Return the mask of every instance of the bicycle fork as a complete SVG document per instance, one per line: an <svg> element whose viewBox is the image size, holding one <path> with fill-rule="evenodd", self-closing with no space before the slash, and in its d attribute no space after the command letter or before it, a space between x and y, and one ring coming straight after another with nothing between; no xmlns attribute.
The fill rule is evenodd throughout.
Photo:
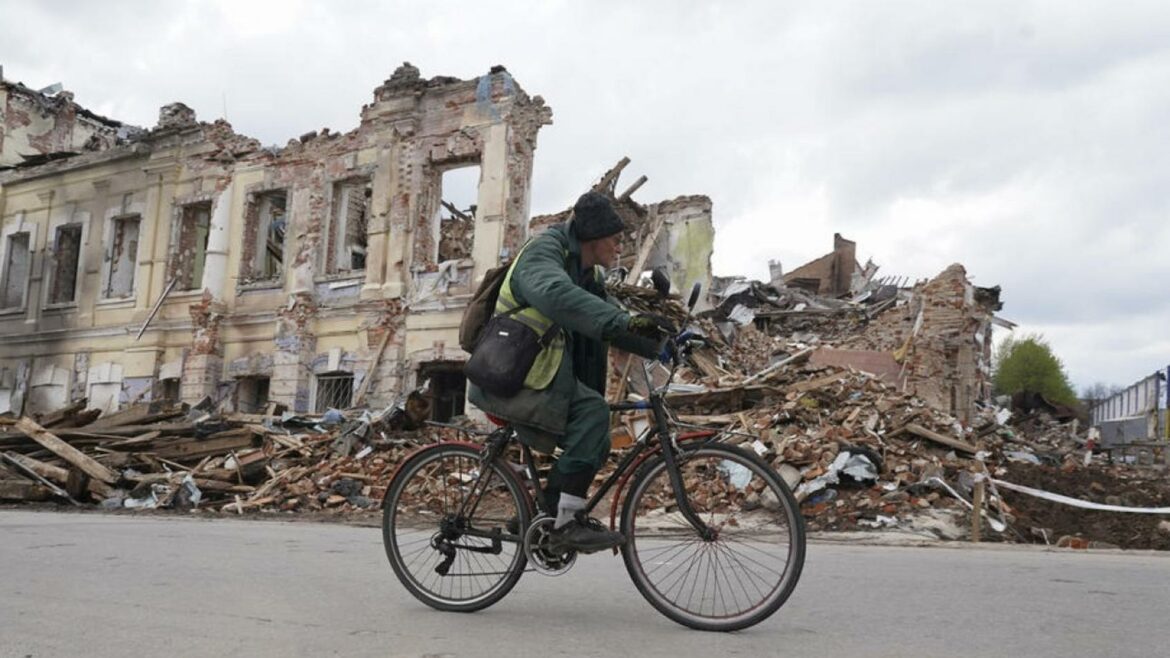
<svg viewBox="0 0 1170 658"><path fill-rule="evenodd" d="M713 541L717 536L717 531L709 527L698 515L692 507L686 494L686 487L679 467L673 439L670 434L669 425L664 406L663 401L659 399L652 405L657 426L658 437L661 443L665 464L674 492L676 503L680 512L704 541Z"/></svg>

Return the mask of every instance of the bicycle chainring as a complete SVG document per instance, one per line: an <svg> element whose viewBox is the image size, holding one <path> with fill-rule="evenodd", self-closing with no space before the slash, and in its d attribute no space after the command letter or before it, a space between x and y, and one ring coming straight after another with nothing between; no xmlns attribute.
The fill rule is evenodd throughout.
<svg viewBox="0 0 1170 658"><path fill-rule="evenodd" d="M532 567L536 572L550 576L558 576L567 572L575 563L578 554L574 549L563 553L550 550L549 546L555 519L550 516L542 514L530 523L524 537L524 551Z"/></svg>

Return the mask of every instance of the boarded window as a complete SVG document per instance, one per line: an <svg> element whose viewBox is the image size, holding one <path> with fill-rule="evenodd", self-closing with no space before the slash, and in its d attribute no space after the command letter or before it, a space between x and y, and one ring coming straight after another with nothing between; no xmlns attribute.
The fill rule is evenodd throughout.
<svg viewBox="0 0 1170 658"><path fill-rule="evenodd" d="M49 295L49 303L56 304L73 302L75 300L78 266L81 248L82 228L81 224L71 224L58 227L56 231L53 256L54 268Z"/></svg>
<svg viewBox="0 0 1170 658"><path fill-rule="evenodd" d="M210 227L211 202L204 202L184 206L181 214L177 247L171 275L177 279L177 288L181 290L197 289L202 286L203 272Z"/></svg>
<svg viewBox="0 0 1170 658"><path fill-rule="evenodd" d="M332 214L326 268L327 273L338 273L365 269L367 237L367 229L372 193L370 179L352 179L336 183L334 188Z"/></svg>
<svg viewBox="0 0 1170 658"><path fill-rule="evenodd" d="M26 232L9 235L5 251L5 261L2 276L2 297L0 297L0 308L18 308L24 306L24 296L30 269L31 257L29 249L30 235Z"/></svg>
<svg viewBox="0 0 1170 658"><path fill-rule="evenodd" d="M279 278L283 270L285 237L287 229L287 194L283 191L275 191L258 195L247 213L247 224L244 249L250 260L245 267L244 280L271 280Z"/></svg>
<svg viewBox="0 0 1170 658"><path fill-rule="evenodd" d="M108 298L122 298L131 296L133 292L139 238L140 218L136 216L115 218L113 225L113 236L111 244L110 263L103 295Z"/></svg>
<svg viewBox="0 0 1170 658"><path fill-rule="evenodd" d="M354 378L352 373L344 372L333 372L316 375L316 390L314 412L323 413L331 408L341 410L350 407L352 403Z"/></svg>

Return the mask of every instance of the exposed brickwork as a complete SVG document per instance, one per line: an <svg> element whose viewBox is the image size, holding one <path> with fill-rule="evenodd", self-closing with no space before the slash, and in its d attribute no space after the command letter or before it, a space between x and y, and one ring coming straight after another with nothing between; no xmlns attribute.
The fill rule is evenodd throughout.
<svg viewBox="0 0 1170 658"><path fill-rule="evenodd" d="M992 345L990 323L994 312L998 307L998 290L989 296L970 284L961 265L953 264L933 279L915 286L909 303L890 310L877 317L862 335L843 343L840 347L892 352L902 365L906 390L917 395L936 408L949 412L962 420L973 417L975 402L989 397L991 383L983 366L990 363Z"/></svg>
<svg viewBox="0 0 1170 658"><path fill-rule="evenodd" d="M179 102L162 107L156 125L102 151L46 161L0 173L4 194L22 194L24 177L58 175L64 183L81 179L84 168L115 161L126 172L104 182L69 188L99 191L100 198L80 201L100 208L127 194L145 202L132 209L122 202L112 217L108 204L94 238L103 246L101 273L84 273L79 284L124 302L111 308L142 323L171 278L178 281L137 346L156 346L174 364L176 346L184 350L180 396L189 402L213 393L229 367L239 378L239 369L258 351L271 356L269 398L301 411L309 409L312 369L342 341L351 340L338 366L356 377L373 376L370 401L389 400L404 377L408 314L452 307L443 289L432 295L432 309L407 309L401 298L416 294L414 273L436 269L438 254L440 184L443 171L459 166L482 165L486 149L492 149L492 170L483 174L503 184L479 192L494 216L473 218L474 223L504 221L504 247L517 248L525 235L533 150L539 128L550 123L551 112L540 97L529 97L501 66L471 81L439 76L427 79L407 63L376 88L357 128L342 134L324 128L308 132L279 148L264 148L254 139L237 133L227 121L201 122L191 108ZM285 241L280 247L280 271L265 262L265 196L284 194ZM460 235L449 234L446 255L473 256L461 247L474 226ZM118 238L122 216L140 218L141 242L136 231ZM376 372L365 374L386 331L391 336ZM77 124L88 116L80 109L62 113L60 125ZM449 340L454 326L428 326L418 331L436 332L436 341ZM351 319L355 338L339 336L337 326ZM318 353L318 333L328 331L331 349ZM460 271L460 293L472 285L469 268ZM254 338L270 318L272 342ZM338 195L338 190L357 182L356 194ZM9 112L5 123L24 121L20 112ZM31 126L37 125L37 114L23 109ZM190 343L177 342L190 324ZM87 274L104 278L85 284Z"/></svg>

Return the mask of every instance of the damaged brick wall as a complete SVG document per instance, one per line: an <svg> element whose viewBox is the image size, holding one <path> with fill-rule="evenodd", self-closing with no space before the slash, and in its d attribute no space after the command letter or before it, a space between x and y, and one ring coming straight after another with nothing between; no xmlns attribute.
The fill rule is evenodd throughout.
<svg viewBox="0 0 1170 658"><path fill-rule="evenodd" d="M76 103L72 92L60 91L51 95L38 92L19 83L0 80L0 167L20 164L30 161L42 161L55 154L104 151L119 143L119 133L124 124L92 113Z"/></svg>
<svg viewBox="0 0 1170 658"><path fill-rule="evenodd" d="M833 297L847 295L850 291L854 272L859 268L856 258L856 243L836 233L834 237L833 251L828 254L797 268L782 277L786 285L807 289L816 294Z"/></svg>
<svg viewBox="0 0 1170 658"><path fill-rule="evenodd" d="M970 283L961 264L953 264L936 277L913 288L908 302L883 313L873 320L863 334L842 344L841 348L889 351L902 366L906 391L917 395L934 407L952 414L964 422L974 416L975 403L990 398L991 386L988 367L992 351L991 325L994 312L1001 307L998 288L977 288Z"/></svg>
<svg viewBox="0 0 1170 658"><path fill-rule="evenodd" d="M224 121L201 122L184 103L163 105L154 128L113 142L107 152L65 156L0 172L0 195L33 198L34 180L55 176L70 189L69 201L85 204L100 218L85 241L102 245L100 272L81 272L72 292L51 269L39 280L63 284L43 297L62 300L88 287L117 303L77 310L91 314L102 338L94 353L117 354L129 345L124 326L146 327L135 347L156 349L180 381L180 397L189 403L227 388L229 380L264 375L239 373L240 358L252 360L258 350L271 351L270 397L300 411L309 409L313 365L320 360L318 333L332 349L345 340L343 366L371 378L370 403L390 401L401 381L407 334L419 330L427 343L453 343L462 296L473 285L472 265L461 265L453 286L436 286L426 304L414 299L408 312L403 300L419 294L412 272L437 269L437 260L475 261L474 268L495 266L500 255L516 249L525 238L533 155L538 129L552 121L542 98L527 96L501 66L471 81L439 76L426 80L407 63L374 91L373 101L362 108L360 125L347 133L313 130L281 147L265 148ZM471 165L481 166L484 183L476 189L478 210L462 226L439 223L442 172ZM55 343L31 349L80 354L75 314L58 308ZM442 312L444 318L407 331L408 314ZM1 331L31 332L43 325L9 323ZM381 336L390 336L377 367L372 367ZM272 348L256 337L270 321ZM173 278L177 283L155 312L154 307ZM98 170L104 178L90 185L85 172ZM129 194L141 200L133 209L122 201ZM346 337L345 322L362 329ZM76 197L78 190L93 191L94 198ZM475 240L484 226L489 240Z"/></svg>

